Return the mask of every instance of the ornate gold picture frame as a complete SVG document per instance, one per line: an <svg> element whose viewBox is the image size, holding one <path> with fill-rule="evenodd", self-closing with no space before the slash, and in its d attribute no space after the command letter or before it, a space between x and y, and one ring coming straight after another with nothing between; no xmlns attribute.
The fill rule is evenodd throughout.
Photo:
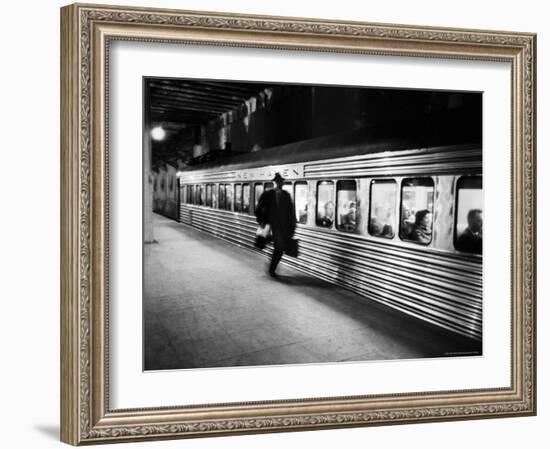
<svg viewBox="0 0 550 449"><path fill-rule="evenodd" d="M441 28L291 18L76 4L61 8L61 365L61 440L72 445L100 443L346 427L534 415L536 411L536 228L536 168L535 149L536 35L527 33ZM484 61L503 61L512 64L511 83L512 112L510 136L512 153L511 314L511 379L509 388L500 388L373 395L227 403L134 409L112 409L109 400L109 268L108 201L109 197L108 142L108 56L110 44L118 40L171 44L175 43L290 50Z"/></svg>

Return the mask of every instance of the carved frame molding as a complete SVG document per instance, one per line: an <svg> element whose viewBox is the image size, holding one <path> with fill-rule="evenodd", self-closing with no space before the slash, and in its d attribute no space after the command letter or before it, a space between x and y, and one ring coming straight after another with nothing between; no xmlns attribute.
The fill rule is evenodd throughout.
<svg viewBox="0 0 550 449"><path fill-rule="evenodd" d="M91 443L297 430L510 416L533 415L536 411L535 271L536 249L535 69L536 39L535 34L363 23L291 18L85 5L76 4L62 8L61 145L62 194L61 365L61 412L62 440L73 445ZM512 65L512 283L512 388L502 389L338 398L307 398L294 400L135 410L110 410L108 404L108 289L107 180L108 148L107 105L108 49L112 40L223 45L304 51L327 51L424 57L509 61Z"/></svg>

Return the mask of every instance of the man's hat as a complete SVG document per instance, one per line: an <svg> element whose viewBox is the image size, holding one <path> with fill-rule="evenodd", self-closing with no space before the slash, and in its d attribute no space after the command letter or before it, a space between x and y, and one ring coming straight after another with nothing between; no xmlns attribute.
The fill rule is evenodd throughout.
<svg viewBox="0 0 550 449"><path fill-rule="evenodd" d="M273 181L275 182L280 181L284 181L284 178L280 175L281 174L277 172L272 180Z"/></svg>

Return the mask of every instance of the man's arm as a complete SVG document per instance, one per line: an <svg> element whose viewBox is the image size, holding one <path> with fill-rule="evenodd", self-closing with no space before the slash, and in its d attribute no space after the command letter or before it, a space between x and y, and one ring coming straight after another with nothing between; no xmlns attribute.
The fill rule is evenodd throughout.
<svg viewBox="0 0 550 449"><path fill-rule="evenodd" d="M266 192L263 192L260 197L258 201L258 203L254 212L258 223L263 226L266 222Z"/></svg>

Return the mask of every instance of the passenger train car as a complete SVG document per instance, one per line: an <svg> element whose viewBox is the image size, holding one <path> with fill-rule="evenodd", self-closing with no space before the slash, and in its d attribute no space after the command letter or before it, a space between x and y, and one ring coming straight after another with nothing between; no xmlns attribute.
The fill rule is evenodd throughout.
<svg viewBox="0 0 550 449"><path fill-rule="evenodd" d="M284 262L302 271L350 289L369 299L386 305L455 333L477 340L482 338L482 259L481 248L483 199L482 188L482 152L480 144L422 146L410 140L382 140L374 142L356 133L346 138L332 136L280 146L184 169L178 173L180 196L179 221L241 246L255 250L254 238L257 225L253 211L262 192L273 187L272 178L277 171L286 179L284 187L293 197L297 223L296 237L300 242L299 258L283 258ZM471 223L477 220L477 227L473 233ZM475 240L466 238L467 234L475 234Z"/></svg>

